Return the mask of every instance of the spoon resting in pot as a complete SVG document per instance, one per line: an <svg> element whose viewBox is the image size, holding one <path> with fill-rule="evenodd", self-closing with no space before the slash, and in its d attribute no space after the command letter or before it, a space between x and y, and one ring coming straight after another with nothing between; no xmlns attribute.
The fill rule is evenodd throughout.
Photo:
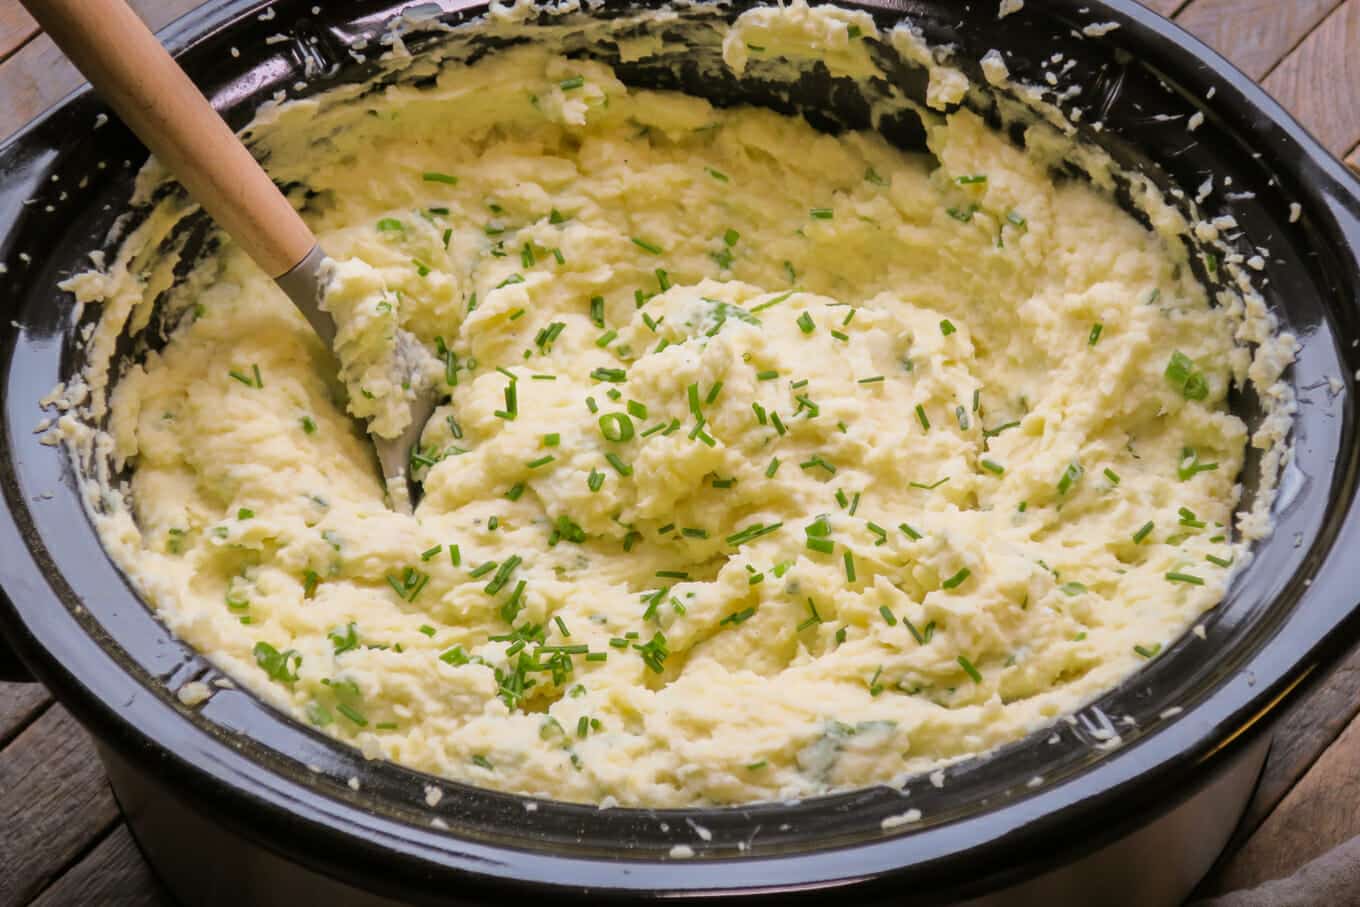
<svg viewBox="0 0 1360 907"><path fill-rule="evenodd" d="M283 290L327 347L337 351L337 322L326 305L325 290L335 267L301 217L217 112L123 0L21 0L26 8L117 114L214 220ZM409 470L412 452L440 397L423 364L428 355L415 337L398 328L392 341L388 365L390 387L397 389L396 412L371 419L367 429L374 443L392 510L410 514L413 502Z"/></svg>

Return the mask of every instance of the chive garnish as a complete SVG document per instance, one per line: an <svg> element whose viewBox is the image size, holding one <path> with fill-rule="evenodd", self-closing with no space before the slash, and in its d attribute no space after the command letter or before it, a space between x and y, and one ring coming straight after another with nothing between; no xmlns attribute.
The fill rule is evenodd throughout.
<svg viewBox="0 0 1360 907"><path fill-rule="evenodd" d="M926 490L932 490L941 486L949 481L949 477L945 477L930 484L925 484L917 482L910 482L908 486Z"/></svg>
<svg viewBox="0 0 1360 907"><path fill-rule="evenodd" d="M616 471L620 475L625 477L632 474L632 467L626 464L614 452L607 452L605 458Z"/></svg>
<svg viewBox="0 0 1360 907"><path fill-rule="evenodd" d="M600 382L622 383L627 380L627 372L623 369L599 367L595 369L590 373L590 377Z"/></svg>
<svg viewBox="0 0 1360 907"><path fill-rule="evenodd" d="M555 461L556 457L552 455L547 455L528 462L526 465L528 469L536 469Z"/></svg>
<svg viewBox="0 0 1360 907"><path fill-rule="evenodd" d="M823 621L812 598L807 599L810 616L796 626L796 632L800 632L812 626L822 623Z"/></svg>
<svg viewBox="0 0 1360 907"><path fill-rule="evenodd" d="M1136 532L1133 534L1132 539L1135 544L1139 544L1154 530L1154 522L1148 521Z"/></svg>
<svg viewBox="0 0 1360 907"><path fill-rule="evenodd" d="M922 404L917 404L915 407L915 413L924 431L929 431L930 427L930 422Z"/></svg>
<svg viewBox="0 0 1360 907"><path fill-rule="evenodd" d="M834 218L834 213L832 209L828 208L814 208L809 211L810 216L815 219L828 220Z"/></svg>
<svg viewBox="0 0 1360 907"><path fill-rule="evenodd" d="M960 569L957 573L942 582L942 588L948 590L954 589L963 583L971 574L970 569L965 567Z"/></svg>
<svg viewBox="0 0 1360 907"><path fill-rule="evenodd" d="M608 441L621 443L631 440L634 435L634 426L632 420L625 413L609 413L600 417L599 424L601 433Z"/></svg>
<svg viewBox="0 0 1360 907"><path fill-rule="evenodd" d="M802 312L796 321L802 332L806 334L812 333L815 329L815 324L812 318L807 312Z"/></svg>
<svg viewBox="0 0 1360 907"><path fill-rule="evenodd" d="M773 380L777 379L780 376L776 370L764 370L756 373L756 379L760 381Z"/></svg>
<svg viewBox="0 0 1360 907"><path fill-rule="evenodd" d="M335 705L336 711L356 725L362 727L367 726L368 722L364 715L345 703L339 703Z"/></svg>
<svg viewBox="0 0 1360 907"><path fill-rule="evenodd" d="M858 379L857 383L863 385L885 382L885 377L881 375L867 377L869 378Z"/></svg>
<svg viewBox="0 0 1360 907"><path fill-rule="evenodd" d="M754 524L726 537L725 541L729 546L737 547L778 530L782 525L782 521L768 525L760 524Z"/></svg>
<svg viewBox="0 0 1360 907"><path fill-rule="evenodd" d="M427 561L438 554L442 551L442 545L436 545L422 552L420 556L422 561Z"/></svg>
<svg viewBox="0 0 1360 907"><path fill-rule="evenodd" d="M1209 390L1207 380L1201 371L1197 370L1194 361L1180 351L1174 351L1169 361L1164 373L1168 381L1177 388L1185 399L1194 400L1202 400L1206 398Z"/></svg>
<svg viewBox="0 0 1360 907"><path fill-rule="evenodd" d="M1156 643L1149 647L1148 646L1138 645L1133 646L1134 652L1144 658L1149 659L1158 654L1161 649L1161 643Z"/></svg>
<svg viewBox="0 0 1360 907"><path fill-rule="evenodd" d="M453 185L458 185L458 177L438 172L430 172L422 173L422 180L429 182L438 182Z"/></svg>
<svg viewBox="0 0 1360 907"><path fill-rule="evenodd" d="M737 625L745 621L754 615L755 611L755 607L749 607L728 615L720 621L720 626L728 624Z"/></svg>
<svg viewBox="0 0 1360 907"><path fill-rule="evenodd" d="M589 488L592 493L598 492L604 483L606 476L604 473L592 468L587 483Z"/></svg>
<svg viewBox="0 0 1360 907"><path fill-rule="evenodd" d="M970 660L961 654L957 658L957 662L976 684L981 684L983 680L982 676L976 667L972 664Z"/></svg>
<svg viewBox="0 0 1360 907"><path fill-rule="evenodd" d="M777 472L780 465L780 459L777 457L772 458L765 471L765 476L772 479Z"/></svg>
<svg viewBox="0 0 1360 907"><path fill-rule="evenodd" d="M1082 476L1084 471L1082 467L1076 462L1071 462L1065 469L1056 486L1059 495L1065 495Z"/></svg>
<svg viewBox="0 0 1360 907"><path fill-rule="evenodd" d="M1229 568L1232 564L1232 559L1224 559L1211 554L1205 556L1205 560L1222 568Z"/></svg>
<svg viewBox="0 0 1360 907"><path fill-rule="evenodd" d="M474 579L480 578L495 569L498 564L496 561L488 561L475 568L469 572L469 576Z"/></svg>
<svg viewBox="0 0 1360 907"><path fill-rule="evenodd" d="M303 416L300 421L303 429L306 434L314 434L317 430L317 426L314 420L309 416Z"/></svg>
<svg viewBox="0 0 1360 907"><path fill-rule="evenodd" d="M1120 476L1111 469L1107 467L1103 469L1103 474L1111 483L1111 484L1116 486L1120 484Z"/></svg>
<svg viewBox="0 0 1360 907"><path fill-rule="evenodd" d="M898 528L910 539L914 541L922 538L921 533L905 522L900 524Z"/></svg>
<svg viewBox="0 0 1360 907"><path fill-rule="evenodd" d="M939 324L940 329L943 336L948 336L956 332L956 328L949 319L942 319Z"/></svg>
<svg viewBox="0 0 1360 907"><path fill-rule="evenodd" d="M729 177L725 174L711 167L705 167L706 172L714 179L724 183L729 182Z"/></svg>
<svg viewBox="0 0 1360 907"><path fill-rule="evenodd" d="M400 220L393 218L383 218L378 221L376 226L379 231L385 232L404 231L404 225Z"/></svg>
<svg viewBox="0 0 1360 907"><path fill-rule="evenodd" d="M662 255L663 249L658 245L637 237L632 237L630 242L652 255Z"/></svg>
<svg viewBox="0 0 1360 907"><path fill-rule="evenodd" d="M517 482L508 489L505 497L512 501L517 501L522 495L526 487L524 482Z"/></svg>
<svg viewBox="0 0 1360 907"><path fill-rule="evenodd" d="M1194 585L1204 585L1204 579L1193 575L1180 572L1173 571L1165 574L1165 578L1169 581Z"/></svg>
<svg viewBox="0 0 1360 907"><path fill-rule="evenodd" d="M847 548L843 553L843 559L847 583L854 583L856 580L856 571L854 562L853 553Z"/></svg>
<svg viewBox="0 0 1360 907"><path fill-rule="evenodd" d="M1006 469L1001 465L989 459L982 459L979 464L985 469L997 475L1003 475Z"/></svg>
<svg viewBox="0 0 1360 907"><path fill-rule="evenodd" d="M1097 343L1103 330L1103 324L1097 323L1093 325L1090 331L1088 339L1088 345L1093 347Z"/></svg>
<svg viewBox="0 0 1360 907"><path fill-rule="evenodd" d="M581 88L585 84L585 80L583 76L577 75L559 82L559 86L561 90L566 91L573 90Z"/></svg>
<svg viewBox="0 0 1360 907"><path fill-rule="evenodd" d="M451 565L457 567L461 565L461 554L459 546L456 544L450 544L448 547Z"/></svg>

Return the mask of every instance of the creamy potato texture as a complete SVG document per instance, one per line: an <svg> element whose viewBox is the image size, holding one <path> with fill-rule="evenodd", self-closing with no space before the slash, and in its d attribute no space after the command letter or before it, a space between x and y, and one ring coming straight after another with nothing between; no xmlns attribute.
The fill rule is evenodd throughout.
<svg viewBox="0 0 1360 907"><path fill-rule="evenodd" d="M126 506L102 518L110 550L171 628L272 704L369 754L472 784L574 801L673 806L786 798L898 779L1038 730L1146 663L1220 599L1237 548L1227 539L1248 432L1223 401L1249 360L1233 339L1242 312L1211 307L1178 242L1146 228L1085 182L1061 181L970 113L923 112L931 153L902 153L872 133L820 134L798 118L625 86L608 67L529 45L339 104L285 107L255 133L276 179L307 185L306 216L338 263L329 303L341 321L345 376L284 297L229 241L197 267L169 342L116 382L108 432L116 461L132 465ZM369 441L346 412L376 416L401 391L380 365L400 328L417 337L446 396L413 462L425 494L414 519L387 510ZM153 299L155 261L125 256L107 272L77 279L82 298L103 298L115 331ZM874 27L866 17L832 10L811 19L832 58ZM180 213L171 200L144 238L161 236Z"/></svg>

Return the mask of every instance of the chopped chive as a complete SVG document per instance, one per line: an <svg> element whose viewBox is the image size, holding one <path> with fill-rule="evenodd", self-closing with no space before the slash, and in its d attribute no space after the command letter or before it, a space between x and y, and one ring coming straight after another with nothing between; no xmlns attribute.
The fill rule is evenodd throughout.
<svg viewBox="0 0 1360 907"><path fill-rule="evenodd" d="M776 430L779 435L783 436L787 430L777 412L771 411L769 414L771 424Z"/></svg>
<svg viewBox="0 0 1360 907"><path fill-rule="evenodd" d="M598 381L616 383L624 383L627 379L627 374L624 369L608 368L601 367L593 370L590 374L590 377Z"/></svg>
<svg viewBox="0 0 1360 907"><path fill-rule="evenodd" d="M1111 484L1116 486L1120 484L1120 476L1111 469L1107 467L1103 471L1104 476L1111 482Z"/></svg>
<svg viewBox="0 0 1360 907"><path fill-rule="evenodd" d="M930 427L930 422L922 404L917 404L915 408L915 412L919 422L925 431L929 431Z"/></svg>
<svg viewBox="0 0 1360 907"><path fill-rule="evenodd" d="M631 440L634 436L634 425L629 416L623 413L610 413L599 417L599 428L605 439L612 442L625 442Z"/></svg>
<svg viewBox="0 0 1360 907"><path fill-rule="evenodd" d="M606 459L619 475L627 477L632 474L632 467L626 464L614 452L608 452L605 456Z"/></svg>
<svg viewBox="0 0 1360 907"><path fill-rule="evenodd" d="M970 427L970 420L966 409L961 405L956 407L956 418L961 431L967 431Z"/></svg>
<svg viewBox="0 0 1360 907"><path fill-rule="evenodd" d="M517 501L522 495L526 487L524 482L516 482L507 492L505 497L512 501Z"/></svg>
<svg viewBox="0 0 1360 907"><path fill-rule="evenodd" d="M422 174L422 180L429 182L436 182L454 185L458 185L458 177L438 172L429 171Z"/></svg>
<svg viewBox="0 0 1360 907"><path fill-rule="evenodd" d="M847 548L843 553L843 560L847 582L852 583L856 582L856 571L854 562L853 553Z"/></svg>
<svg viewBox="0 0 1360 907"><path fill-rule="evenodd" d="M714 179L724 183L729 182L729 177L725 174L711 167L705 167L706 172Z"/></svg>
<svg viewBox="0 0 1360 907"><path fill-rule="evenodd" d="M1020 421L1010 421L1002 424L993 429L983 429L983 438L989 438L998 436L1005 431L1020 425Z"/></svg>
<svg viewBox="0 0 1360 907"><path fill-rule="evenodd" d="M1176 582L1194 585L1204 585L1204 580L1197 576L1180 572L1173 571L1165 574L1165 578L1171 582Z"/></svg>
<svg viewBox="0 0 1360 907"><path fill-rule="evenodd" d="M604 473L592 468L591 473L589 474L587 483L589 488L592 493L598 492L604 483L606 476Z"/></svg>
<svg viewBox="0 0 1360 907"><path fill-rule="evenodd" d="M1136 532L1132 535L1132 539L1135 544L1141 544L1144 539L1154 530L1154 522L1148 521Z"/></svg>
<svg viewBox="0 0 1360 907"><path fill-rule="evenodd" d="M1162 647L1159 642L1150 646L1137 645L1133 646L1133 651L1142 657L1148 659L1152 658L1158 654Z"/></svg>
<svg viewBox="0 0 1360 907"><path fill-rule="evenodd" d="M427 561L441 552L443 547L442 545L436 545L422 552L420 556L422 561Z"/></svg>
<svg viewBox="0 0 1360 907"><path fill-rule="evenodd" d="M983 680L982 676L976 667L972 664L970 660L961 654L957 658L957 662L976 684L981 684Z"/></svg>
<svg viewBox="0 0 1360 907"><path fill-rule="evenodd" d="M1056 486L1059 495L1065 495L1082 476L1084 471L1082 467L1076 462L1071 462L1065 469Z"/></svg>
<svg viewBox="0 0 1360 907"><path fill-rule="evenodd" d="M348 705L343 703L339 703L335 706L336 711L356 725L362 727L367 726L368 722L364 715Z"/></svg>
<svg viewBox="0 0 1360 907"><path fill-rule="evenodd" d="M1209 389L1207 381L1203 373L1197 370L1195 362L1180 351L1174 351L1163 374L1171 384L1177 388L1186 400L1202 400L1207 397Z"/></svg>
<svg viewBox="0 0 1360 907"><path fill-rule="evenodd" d="M1224 559L1211 554L1205 556L1205 560L1222 568L1227 568L1231 566L1233 562L1232 559Z"/></svg>
<svg viewBox="0 0 1360 907"><path fill-rule="evenodd" d="M755 611L755 607L749 607L728 615L719 622L720 626L728 624L737 625L745 621L754 615Z"/></svg>
<svg viewBox="0 0 1360 907"><path fill-rule="evenodd" d="M777 379L780 376L776 370L765 370L756 373L756 379L760 381L773 380Z"/></svg>
<svg viewBox="0 0 1360 907"><path fill-rule="evenodd" d="M802 332L806 334L812 333L815 329L815 324L812 318L807 312L803 312L797 319L797 323Z"/></svg>
<svg viewBox="0 0 1360 907"><path fill-rule="evenodd" d="M954 589L963 583L971 574L970 568L961 568L961 569L951 577L943 581L942 588L948 590Z"/></svg>
<svg viewBox="0 0 1360 907"><path fill-rule="evenodd" d="M949 319L942 319L939 324L940 329L943 336L948 336L956 332L956 328Z"/></svg>
<svg viewBox="0 0 1360 907"><path fill-rule="evenodd" d="M1095 323L1091 329L1088 339L1088 345L1093 347L1097 343L1103 330L1103 324L1099 323Z"/></svg>
<svg viewBox="0 0 1360 907"><path fill-rule="evenodd" d="M772 479L777 472L780 465L780 460L777 456L771 459L771 460L765 471L765 476Z"/></svg>
<svg viewBox="0 0 1360 907"><path fill-rule="evenodd" d="M469 572L469 576L474 579L480 578L495 569L499 563L495 561L487 561Z"/></svg>
<svg viewBox="0 0 1360 907"><path fill-rule="evenodd" d="M910 525L904 522L900 524L898 528L910 539L914 541L922 539L922 534Z"/></svg>
<svg viewBox="0 0 1360 907"><path fill-rule="evenodd" d="M662 255L663 249L653 243L637 237L632 237L630 242L652 255Z"/></svg>
<svg viewBox="0 0 1360 907"><path fill-rule="evenodd" d="M377 221L377 230L384 232L404 231L404 224L400 220L392 218L383 218Z"/></svg>
<svg viewBox="0 0 1360 907"><path fill-rule="evenodd" d="M989 459L982 459L979 464L985 469L997 475L1003 475L1006 469L1001 465Z"/></svg>
<svg viewBox="0 0 1360 907"><path fill-rule="evenodd" d="M878 375L862 379L858 379L857 383L863 385L885 382L885 377L881 375Z"/></svg>
<svg viewBox="0 0 1360 907"><path fill-rule="evenodd" d="M552 455L547 455L528 462L526 465L529 469L536 469L555 461L556 457Z"/></svg>
<svg viewBox="0 0 1360 907"><path fill-rule="evenodd" d="M773 532L782 527L782 522L767 525L755 524L726 537L725 541L728 545L736 547Z"/></svg>
<svg viewBox="0 0 1360 907"><path fill-rule="evenodd" d="M826 554L834 553L834 542L830 539L811 537L806 538L806 547L811 550Z"/></svg>
<svg viewBox="0 0 1360 907"><path fill-rule="evenodd" d="M306 434L314 434L317 430L317 426L314 420L309 416L303 416L300 421L303 429Z"/></svg>
<svg viewBox="0 0 1360 907"><path fill-rule="evenodd" d="M796 626L796 632L800 632L812 626L822 623L823 621L816 607L814 600L810 596L807 600L810 616L805 620Z"/></svg>
<svg viewBox="0 0 1360 907"><path fill-rule="evenodd" d="M568 91L578 89L584 86L585 80L583 76L577 75L559 82L559 88L564 91Z"/></svg>
<svg viewBox="0 0 1360 907"><path fill-rule="evenodd" d="M710 389L704 400L706 405L710 405L714 403L720 393L723 386L723 381L718 381Z"/></svg>

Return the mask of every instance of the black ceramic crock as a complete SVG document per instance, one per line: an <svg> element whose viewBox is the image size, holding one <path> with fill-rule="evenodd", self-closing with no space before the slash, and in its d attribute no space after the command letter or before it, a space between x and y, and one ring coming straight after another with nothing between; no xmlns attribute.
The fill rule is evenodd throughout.
<svg viewBox="0 0 1360 907"><path fill-rule="evenodd" d="M1064 82L1083 86L1062 108L1083 107L1082 133L1121 162L1191 194L1212 175L1208 214L1233 214L1249 241L1268 249L1263 295L1301 345L1289 377L1301 402L1271 537L1237 576L1225 602L1141 672L1051 730L946 770L943 787L925 780L791 803L694 810L604 809L523 798L445 782L363 757L283 717L240 690L220 688L200 707L181 705L174 691L190 680L214 681L221 675L159 624L106 556L80 502L72 465L62 450L40 443L38 400L80 367L79 316L56 282L82 268L126 210L134 173L146 154L88 91L76 92L0 148L0 519L0 639L0 665L45 682L94 734L135 835L167 885L187 904L513 903L532 897L591 902L648 899L855 900L859 903L1174 903L1188 892L1221 848L1245 803L1264 756L1271 716L1360 631L1360 520L1356 514L1355 372L1360 366L1360 186L1328 153L1252 82L1192 37L1129 0L1032 0L1018 13L999 20L995 0L963 5L945 0L874 0L855 4L887 27L908 16L934 45L954 45L959 65L980 81L976 61L991 47L1004 51L1014 77L1035 84L1054 53L1076 62ZM379 32L403 3L233 0L186 16L161 36L234 127L278 89L308 94L366 74L346 51ZM791 99L727 82L636 65L620 70L633 84L674 86L725 103L753 101L804 115L821 129L865 126L864 105L825 76L805 80ZM485 6L453 0L421 7L453 23L474 18ZM903 65L892 75L912 95L924 91L924 73ZM888 137L906 147L919 141L919 131L897 122ZM1233 403L1250 421L1257 402L1242 392ZM1119 25L1099 39L1081 33L1087 24ZM429 783L444 792L436 806L426 803ZM919 822L894 823L907 810L920 810ZM1187 119L1199 110L1206 121L1192 132ZM610 1L599 15L629 8Z"/></svg>

